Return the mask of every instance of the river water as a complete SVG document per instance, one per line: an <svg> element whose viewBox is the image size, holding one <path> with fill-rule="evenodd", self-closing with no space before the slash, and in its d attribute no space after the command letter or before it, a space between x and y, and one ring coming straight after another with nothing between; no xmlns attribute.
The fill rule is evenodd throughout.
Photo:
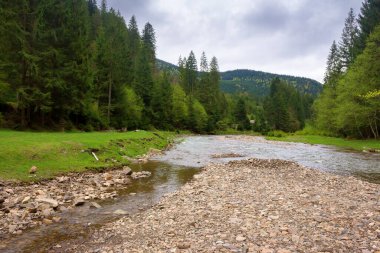
<svg viewBox="0 0 380 253"><path fill-rule="evenodd" d="M352 175L371 182L380 183L380 153L367 153L321 145L314 145L299 143L268 141L261 137L223 136L194 136L186 138L163 156L156 158L156 160L179 166L196 167L201 167L211 162L218 163L223 163L232 160L238 160L250 158L291 160L311 168L342 175ZM212 158L216 154L227 154L234 153L243 157Z"/></svg>
<svg viewBox="0 0 380 253"><path fill-rule="evenodd" d="M295 161L305 166L332 173L344 175L353 175L365 180L380 184L380 154L357 152L320 145L267 141L260 137L218 136L191 136L184 139L162 155L155 158L145 164L135 164L131 166L134 171L151 171L151 177L133 181L132 185L126 190L121 191L118 198L101 202L102 209L92 209L87 206L76 208L69 212L62 214L62 222L47 226L43 226L25 231L22 235L9 238L0 242L0 252L64 252L65 245L73 241L77 243L86 240L87 236L104 224L122 217L113 213L117 210L124 210L128 215L145 210L159 201L162 196L178 189L187 182L198 172L199 168L211 163L223 163L233 160L238 160L251 158L280 159ZM231 153L241 157L232 157ZM214 158L222 156L226 158Z"/></svg>

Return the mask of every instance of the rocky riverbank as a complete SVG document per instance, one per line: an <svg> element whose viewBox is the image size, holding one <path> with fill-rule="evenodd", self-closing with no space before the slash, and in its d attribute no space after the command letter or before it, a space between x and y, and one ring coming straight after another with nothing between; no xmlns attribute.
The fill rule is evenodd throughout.
<svg viewBox="0 0 380 253"><path fill-rule="evenodd" d="M47 180L30 184L20 184L8 182L0 182L0 239L7 234L21 234L23 230L32 227L43 224L48 225L56 222L60 222L60 214L78 206L87 204L94 208L100 208L100 206L96 201L107 199L114 198L118 195L118 191L126 188L131 182L131 180L150 176L150 172L133 172L129 167L125 167L121 170L112 170L100 173L89 172L83 173L71 173L51 180Z"/></svg>
<svg viewBox="0 0 380 253"><path fill-rule="evenodd" d="M241 252L281 253L298 252L343 252L380 253L380 186L348 177L332 175L303 167L295 163L281 160L265 160L251 159L246 161L232 162L225 165L211 165L206 167L179 191L166 196L153 208L141 213L121 219L103 227L93 235L89 241L80 245L68 245L52 251L71 252Z"/></svg>

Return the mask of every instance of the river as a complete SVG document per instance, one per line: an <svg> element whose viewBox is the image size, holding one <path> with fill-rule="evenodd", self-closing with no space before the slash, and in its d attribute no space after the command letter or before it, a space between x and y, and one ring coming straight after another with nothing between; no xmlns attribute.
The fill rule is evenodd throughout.
<svg viewBox="0 0 380 253"><path fill-rule="evenodd" d="M104 224L119 218L121 216L113 213L117 210L124 210L128 215L145 210L159 201L161 197L168 193L176 190L188 181L198 172L199 168L211 163L224 163L229 161L252 158L293 160L305 166L331 173L343 175L352 175L374 183L380 183L380 154L357 152L320 145L267 141L261 137L225 136L191 136L184 139L162 155L154 158L146 164L134 164L130 167L135 171L151 171L152 177L133 181L132 185L126 190L119 192L119 198L100 202L102 209L92 209L87 206L76 208L69 212L62 215L62 222L47 226L43 226L25 231L22 235L9 238L0 243L0 252L48 252L52 250L58 252L64 252L65 244L69 244L73 239L76 243L86 241L87 236Z"/></svg>

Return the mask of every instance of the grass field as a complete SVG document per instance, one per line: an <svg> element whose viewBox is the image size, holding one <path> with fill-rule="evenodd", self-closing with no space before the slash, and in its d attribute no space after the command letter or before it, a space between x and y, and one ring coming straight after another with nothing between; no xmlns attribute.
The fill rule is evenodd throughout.
<svg viewBox="0 0 380 253"><path fill-rule="evenodd" d="M265 137L270 140L274 140L290 142L299 142L313 144L333 145L334 146L353 149L361 151L364 150L380 150L380 140L351 140L340 138L330 137L315 135L300 135L294 134L296 135L289 135L281 137Z"/></svg>
<svg viewBox="0 0 380 253"><path fill-rule="evenodd" d="M127 164L128 160L122 157L135 157L146 153L150 148L161 149L167 146L174 137L174 133L166 132L148 132L144 131L120 133L116 132L69 133L45 132L21 132L6 130L0 130L0 179L16 179L24 181L33 181L48 178L67 172L77 172L92 169L108 167L112 167L123 164ZM28 173L31 166L38 166L38 172L33 177ZM91 154L92 149L100 159L97 162Z"/></svg>

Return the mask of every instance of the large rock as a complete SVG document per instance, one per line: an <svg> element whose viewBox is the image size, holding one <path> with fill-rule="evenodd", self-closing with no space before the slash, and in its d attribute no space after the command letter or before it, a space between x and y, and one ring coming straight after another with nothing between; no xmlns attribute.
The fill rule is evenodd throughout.
<svg viewBox="0 0 380 253"><path fill-rule="evenodd" d="M132 173L132 169L130 167L126 166L124 166L123 169L122 173L126 175L131 175Z"/></svg>
<svg viewBox="0 0 380 253"><path fill-rule="evenodd" d="M30 196L26 196L22 201L23 204L27 203L27 201L28 203L31 198Z"/></svg>
<svg viewBox="0 0 380 253"><path fill-rule="evenodd" d="M85 200L80 198L81 199L76 199L74 202L74 206L81 206L85 204L87 202Z"/></svg>
<svg viewBox="0 0 380 253"><path fill-rule="evenodd" d="M50 206L54 208L58 207L59 204L58 201L54 200L55 199L48 198L38 197L36 200L37 202L49 204Z"/></svg>

